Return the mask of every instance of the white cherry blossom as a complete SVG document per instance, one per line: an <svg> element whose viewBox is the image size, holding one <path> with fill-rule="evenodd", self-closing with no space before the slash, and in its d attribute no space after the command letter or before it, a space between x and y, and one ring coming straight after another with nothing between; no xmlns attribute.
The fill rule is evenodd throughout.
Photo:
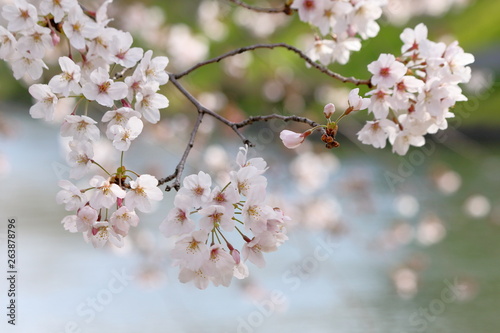
<svg viewBox="0 0 500 333"><path fill-rule="evenodd" d="M165 237L170 237L175 235L179 235L188 234L195 230L195 225L190 216L193 205L191 198L178 192L174 200L174 208L170 210L167 216L160 225L160 230Z"/></svg>
<svg viewBox="0 0 500 333"><path fill-rule="evenodd" d="M91 142L87 141L71 141L69 144L70 149L71 149L67 156L67 162L71 168L70 173L70 177L75 179L79 179L86 175L92 165L92 160L94 156L93 146Z"/></svg>
<svg viewBox="0 0 500 333"><path fill-rule="evenodd" d="M196 175L191 175L184 178L183 182L183 186L179 192L188 196L192 201L194 206L197 207L203 206L209 199L210 197L212 181L210 175L202 171L201 171Z"/></svg>
<svg viewBox="0 0 500 333"><path fill-rule="evenodd" d="M407 71L406 66L402 63L396 60L392 54L381 54L378 59L379 60L373 62L368 65L368 69L373 75L371 79L372 84L382 88L390 88L394 86L397 82L401 80Z"/></svg>
<svg viewBox="0 0 500 333"><path fill-rule="evenodd" d="M85 205L88 201L86 195L79 190L74 184L67 180L59 180L59 186L63 189L56 194L56 200L58 204L65 204L65 209L68 211L73 211L77 210Z"/></svg>
<svg viewBox="0 0 500 333"><path fill-rule="evenodd" d="M125 204L130 210L137 209L142 212L150 212L152 209L152 202L159 201L163 199L163 194L162 190L157 187L158 181L154 176L147 174L143 174L138 177L135 181L130 181L130 190L126 192L125 200Z"/></svg>
<svg viewBox="0 0 500 333"><path fill-rule="evenodd" d="M34 119L41 118L47 121L53 120L54 111L57 104L58 100L57 96L53 93L48 85L42 84L35 84L29 87L29 92L37 101L30 109L29 113Z"/></svg>
<svg viewBox="0 0 500 333"><path fill-rule="evenodd" d="M13 4L8 4L3 6L2 11L2 15L8 22L7 29L12 32L27 30L35 26L37 19L37 11L35 6L31 4L24 0L15 0Z"/></svg>
<svg viewBox="0 0 500 333"><path fill-rule="evenodd" d="M138 61L142 59L143 55L143 49L137 47L131 48L133 40L131 34L127 32L118 32L112 37L112 42L109 46L109 51L111 55L110 59L114 62L127 68L133 67Z"/></svg>
<svg viewBox="0 0 500 333"><path fill-rule="evenodd" d="M136 227L139 222L139 218L137 214L136 214L134 210L129 210L126 206L122 206L113 213L109 219L110 224L118 235L125 237L128 233L131 226Z"/></svg>
<svg viewBox="0 0 500 333"><path fill-rule="evenodd" d="M143 127L143 123L139 118L135 117L131 117L124 125L114 125L110 127L109 132L113 137L113 145L117 150L124 151L128 150L132 141L138 137L142 131Z"/></svg>
<svg viewBox="0 0 500 333"><path fill-rule="evenodd" d="M83 86L82 91L85 97L89 100L94 100L101 105L111 107L114 105L114 101L122 99L127 96L128 88L126 84L122 82L115 82L109 78L108 72L103 68L99 67L90 74L90 82L85 83Z"/></svg>
<svg viewBox="0 0 500 333"><path fill-rule="evenodd" d="M63 18L69 11L73 7L78 5L77 0L41 0L39 6L40 14L45 16L51 14L53 15L54 22L57 23L61 22Z"/></svg>
<svg viewBox="0 0 500 333"><path fill-rule="evenodd" d="M192 270L196 271L199 269L209 260L210 256L209 250L205 242L208 236L207 232L203 230L199 230L187 235L177 241L174 248L171 253L172 258L177 259L180 266Z"/></svg>
<svg viewBox="0 0 500 333"><path fill-rule="evenodd" d="M117 203L117 198L125 198L126 192L116 184L112 183L107 179L101 176L97 175L92 178L89 182L90 186L94 187L93 195L90 199L90 204L93 208L97 209L102 208L109 208L113 205Z"/></svg>
<svg viewBox="0 0 500 333"><path fill-rule="evenodd" d="M0 59L1 59L9 61L13 56L16 51L16 47L17 41L13 34L8 30L2 26L0 26Z"/></svg>
<svg viewBox="0 0 500 333"><path fill-rule="evenodd" d="M225 231L229 232L233 231L235 227L235 223L232 219L233 215L233 211L226 211L225 207L220 205L210 205L200 210L199 213L202 217L201 217L199 222L200 228L205 230L208 232L215 228L221 227Z"/></svg>
<svg viewBox="0 0 500 333"><path fill-rule="evenodd" d="M61 126L61 136L66 137L72 137L76 140L80 140L85 141L89 140L91 141L95 141L99 140L100 134L98 127L96 126L97 122L88 116L66 115L63 123Z"/></svg>
<svg viewBox="0 0 500 333"><path fill-rule="evenodd" d="M55 93L59 93L66 97L67 97L71 94L79 95L81 92L81 87L79 83L81 76L81 70L80 66L76 65L69 57L64 56L59 58L59 64L61 68L62 73L53 77L48 84Z"/></svg>

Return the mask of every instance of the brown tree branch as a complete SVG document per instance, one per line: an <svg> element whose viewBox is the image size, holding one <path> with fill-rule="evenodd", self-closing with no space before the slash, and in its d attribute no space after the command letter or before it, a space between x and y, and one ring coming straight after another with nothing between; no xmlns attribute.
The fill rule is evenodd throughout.
<svg viewBox="0 0 500 333"><path fill-rule="evenodd" d="M293 9L290 8L290 4L286 3L283 8L265 8L253 6L246 3L240 0L227 0L239 6L256 12L265 13L269 13L274 14L279 13L283 13L287 15L291 15L293 13Z"/></svg>
<svg viewBox="0 0 500 333"><path fill-rule="evenodd" d="M187 75L197 69L206 65L218 62L226 58L240 54L245 52L263 48L267 49L284 48L293 52L306 61L310 66L327 75L344 83L349 82L355 84L356 86L361 85L367 85L370 89L372 86L370 80L362 80L351 77L345 77L328 69L328 68L315 62L302 51L295 47L285 43L275 43L273 44L257 44L240 48L233 50L214 58L199 63L181 73L173 75L177 79L181 78L186 75Z"/></svg>
<svg viewBox="0 0 500 333"><path fill-rule="evenodd" d="M216 119L233 130L237 134L244 144L251 146L255 145L243 135L239 130L239 129L257 122L266 121L273 119L278 119L287 122L292 121L304 123L316 128L319 124L305 117L294 116L286 116L277 114L273 114L261 116L252 116L241 122L233 122L205 107L188 91L179 83L174 74L170 74L170 81L178 90L182 94L196 107L198 114L196 121L191 132L189 141L182 156L173 173L167 177L159 179L158 185L162 185L168 182L173 181L172 185L167 185L165 189L167 191L174 189L178 191L180 188L180 182L187 158L194 144L195 139L204 115L209 115ZM324 132L324 128L318 129Z"/></svg>
<svg viewBox="0 0 500 333"><path fill-rule="evenodd" d="M162 185L173 180L172 185L167 185L164 191L169 191L174 188L177 192L180 188L180 179L182 175L185 165L188 156L191 150L194 145L195 138L198 131L204 115L204 112L200 112L198 109L198 115L195 124L191 133L189 141L179 163L177 165L173 174L159 180L157 185Z"/></svg>

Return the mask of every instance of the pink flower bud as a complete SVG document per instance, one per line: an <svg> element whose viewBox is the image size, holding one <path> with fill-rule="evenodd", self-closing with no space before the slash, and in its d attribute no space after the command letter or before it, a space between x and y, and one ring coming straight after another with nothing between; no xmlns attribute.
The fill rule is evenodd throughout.
<svg viewBox="0 0 500 333"><path fill-rule="evenodd" d="M57 46L58 45L60 41L60 37L56 32L52 31L51 32L51 37L53 46Z"/></svg>
<svg viewBox="0 0 500 333"><path fill-rule="evenodd" d="M235 261L236 265L238 265L239 264L241 260L240 259L240 252L238 250L234 249L230 251L232 256Z"/></svg>
<svg viewBox="0 0 500 333"><path fill-rule="evenodd" d="M334 104L330 103L324 107L324 111L323 112L325 116L327 119L331 118L331 117L334 113L336 109Z"/></svg>
<svg viewBox="0 0 500 333"><path fill-rule="evenodd" d="M287 148L292 149L296 148L304 141L306 136L310 134L309 132L299 133L294 132L289 130L283 130L280 134L280 138L283 142L283 143Z"/></svg>

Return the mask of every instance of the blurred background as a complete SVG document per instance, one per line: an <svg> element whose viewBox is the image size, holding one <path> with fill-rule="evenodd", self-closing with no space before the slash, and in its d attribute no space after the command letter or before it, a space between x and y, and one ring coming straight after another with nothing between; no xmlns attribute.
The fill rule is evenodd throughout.
<svg viewBox="0 0 500 333"><path fill-rule="evenodd" d="M370 76L365 66L384 52L399 54L401 30L425 22L432 40L459 41L464 50L475 55L471 82L463 88L470 101L457 104L448 130L428 137L426 146L412 149L403 157L357 143L356 134L368 118L365 112L346 118L340 127L339 148L327 151L315 135L297 150L284 150L278 135L283 128L305 130L305 126L276 121L245 128L245 135L257 145L250 155L264 157L271 167L267 172L272 200L294 219L288 229L290 239L275 253L266 254L267 267L261 270L250 264L250 279L233 282L229 288L211 286L203 291L177 281L177 267L172 267L168 252L173 243L160 235L157 228L172 206L173 193L167 193L154 214L144 215L122 249L108 247L97 251L79 235L66 232L59 223L67 212L55 203L58 179L68 179L58 123L50 124L30 118L28 111L32 101L25 87L32 83L15 81L6 63L0 64L0 190L1 242L5 250L7 218L15 217L18 224L18 326L8 328L4 317L0 326L16 332L276 332L495 332L500 323L496 312L500 304L500 244L500 199L499 114L500 28L497 21L500 1L482 0L390 0L377 37L363 42L362 51L353 53L347 66L333 65L331 69L343 75L366 79ZM286 42L304 50L314 41L311 28L293 16L254 13L225 1L119 1L110 5L109 16L116 19L110 24L133 33L137 45L170 57L169 71L177 74L196 63L239 47L259 43ZM352 85L343 85L309 68L293 53L278 49L253 51L204 67L182 79L182 84L205 105L234 121L253 115L274 113L303 115L321 123L323 106L332 101L340 110ZM196 113L184 97L167 84L163 92L171 100L158 125L149 127L126 155L126 166L164 178L173 171L185 147ZM205 117L184 175L204 170L217 179L232 165L240 144L234 133ZM0 279L0 302L7 304L5 277ZM247 1L265 7L279 7L282 1ZM109 156L111 145L103 141L99 147L98 156ZM0 268L6 273L6 256L1 254ZM97 9L99 2L83 1L88 8ZM60 103L60 116L72 105ZM92 110L99 119L104 110ZM58 61L56 51L48 63Z"/></svg>

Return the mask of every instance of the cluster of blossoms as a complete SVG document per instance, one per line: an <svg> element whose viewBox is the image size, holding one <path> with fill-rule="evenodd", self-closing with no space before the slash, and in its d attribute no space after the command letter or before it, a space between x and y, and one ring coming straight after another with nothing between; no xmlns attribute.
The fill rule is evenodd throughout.
<svg viewBox="0 0 500 333"><path fill-rule="evenodd" d="M366 144L372 145L377 148L384 148L388 139L391 144L394 152L400 155L406 154L410 145L421 146L425 144L424 135L435 133L439 130L446 129L448 125L447 120L455 115L449 111L457 102L467 100L458 84L468 82L471 77L471 69L467 66L475 61L473 55L464 52L456 41L448 45L427 40L427 27L423 24L419 24L414 29L406 28L400 36L403 43L401 56L397 58L390 54L381 54L378 60L368 65L368 70L372 73L371 82L374 89L367 93L371 101L367 110L374 115L374 120L368 122L358 134L359 140Z"/></svg>
<svg viewBox="0 0 500 333"><path fill-rule="evenodd" d="M299 18L303 21L308 23L316 27L322 37L317 36L313 46L308 52L308 56L315 61L318 61L326 66L331 63L336 62L343 64L347 63L350 56L350 52L361 50L361 39L366 39L374 37L378 34L380 28L376 21L382 14L382 7L386 4L387 0L295 0L290 7L298 10Z"/></svg>
<svg viewBox="0 0 500 333"><path fill-rule="evenodd" d="M221 285L228 286L234 277L241 279L248 276L248 269L245 263L248 260L260 268L266 264L262 253L274 251L287 239L285 225L289 218L278 208L273 208L265 203L267 180L262 174L267 170L267 163L261 158L247 159L247 149L241 147L236 159L238 171L230 171L229 177L230 181L223 187L216 186L212 188L211 175L201 172L186 177L183 182L183 186L176 195L173 208L160 226L161 232L167 237L177 237L172 255L180 269L179 280L184 283L191 281L200 289L205 289L211 281L215 286ZM242 253L229 242L235 236L243 239ZM194 220L196 212L199 218Z"/></svg>
<svg viewBox="0 0 500 333"><path fill-rule="evenodd" d="M296 133L288 130L282 131L280 137L287 148L297 148L309 134L320 128L324 128L326 133L322 137L328 148L338 147L335 137L338 127L338 121L352 112L366 109L374 115L374 120L368 122L357 134L360 141L378 148L385 148L388 139L394 152L402 156L406 154L410 146L422 146L426 143L424 136L448 128L447 118L455 116L449 110L458 102L467 100L459 86L460 83L467 83L471 77L471 69L467 66L475 61L473 55L464 52L456 41L448 45L441 42L434 42L427 39L427 27L423 24L419 24L414 29L406 28L401 35L403 43L401 56L397 58L390 54L381 54L378 59L367 66L372 75L370 82L373 89L365 94L370 98L359 97L359 87L349 92L348 107L336 121L329 120L335 110L333 103L325 106L324 115L328 119L328 123L309 130L303 133Z"/></svg>
<svg viewBox="0 0 500 333"><path fill-rule="evenodd" d="M84 238L95 246L103 246L108 240L119 246L131 227L137 225L139 219L134 209L145 212L151 210L151 202L161 200L163 196L155 177L146 174L140 175L127 169L120 163L115 173L110 173L94 160L94 146L100 138L99 123L87 115L87 104L83 115L76 114L82 101L93 102L108 109L100 121L106 124L106 136L123 159L123 153L129 149L131 142L141 134L144 120L154 124L160 120L160 109L168 106L169 100L158 92L160 87L168 82L169 77L165 69L168 63L168 57L152 57L152 52L132 46L133 40L131 34L108 26L107 7L113 0L106 0L95 13L83 9L76 0L41 0L37 7L23 0L16 0L2 8L2 15L7 21L7 28L0 26L0 58L10 63L15 79L28 78L38 81L47 67L43 58L56 47L67 54L58 58L61 72L51 78L47 84L31 84L29 92L37 102L30 109L31 117L53 121L56 106L61 98L74 98L78 100L76 109L68 111L61 126L61 136L69 138L69 152L66 158L71 169L70 178L79 179L89 174L93 166L99 171L99 167L105 171L106 178L100 175L90 175L89 187L81 190L67 180L59 182L62 189L57 196L58 203L65 204L65 209L77 212L63 219L64 227L73 232L83 232ZM65 43L60 43L62 37L68 39L67 49Z"/></svg>

